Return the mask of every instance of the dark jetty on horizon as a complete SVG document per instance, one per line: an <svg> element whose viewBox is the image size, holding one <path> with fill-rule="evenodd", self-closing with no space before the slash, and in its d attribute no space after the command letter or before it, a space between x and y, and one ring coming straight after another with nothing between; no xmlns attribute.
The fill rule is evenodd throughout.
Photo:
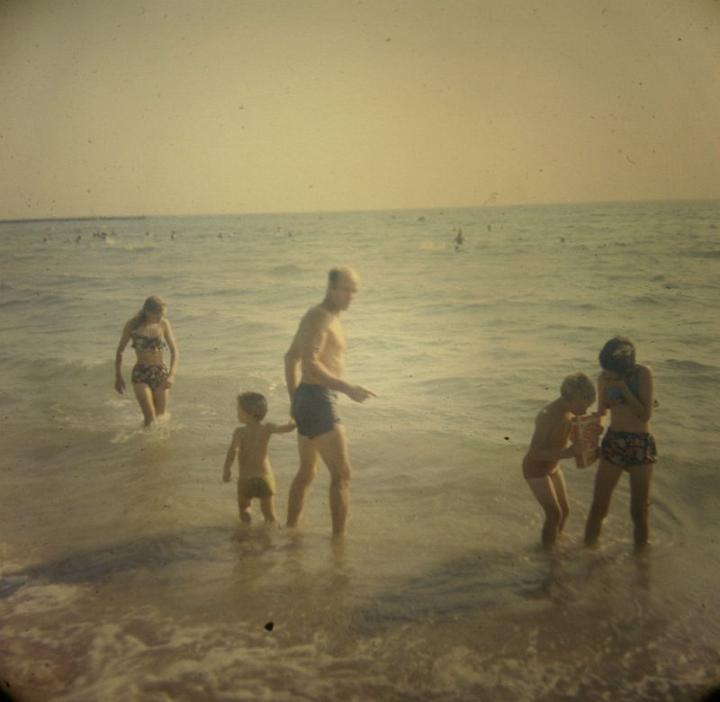
<svg viewBox="0 0 720 702"><path fill-rule="evenodd" d="M147 219L148 215L134 215L132 216L91 216L69 217L52 217L17 219L0 219L0 223L35 223L52 222L97 221L143 220Z"/></svg>

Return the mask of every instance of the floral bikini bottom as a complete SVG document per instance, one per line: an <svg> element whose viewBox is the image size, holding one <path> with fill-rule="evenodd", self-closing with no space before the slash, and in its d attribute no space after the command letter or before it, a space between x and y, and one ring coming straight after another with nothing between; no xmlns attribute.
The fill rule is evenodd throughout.
<svg viewBox="0 0 720 702"><path fill-rule="evenodd" d="M608 429L601 443L601 451L603 459L613 464L627 469L630 466L654 463L657 461L657 451L654 437L648 432L622 432Z"/></svg>
<svg viewBox="0 0 720 702"><path fill-rule="evenodd" d="M141 364L137 364L133 367L132 374L132 383L137 384L146 384L152 389L159 389L164 385L169 375L169 370L165 364L157 365Z"/></svg>

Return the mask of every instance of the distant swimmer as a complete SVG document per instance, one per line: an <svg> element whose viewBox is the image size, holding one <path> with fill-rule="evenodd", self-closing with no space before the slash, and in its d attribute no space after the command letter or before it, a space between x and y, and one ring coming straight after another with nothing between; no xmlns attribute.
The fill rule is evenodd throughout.
<svg viewBox="0 0 720 702"><path fill-rule="evenodd" d="M455 251L459 251L464 243L464 239L463 232L460 226L457 231L457 234L454 240L454 245Z"/></svg>
<svg viewBox="0 0 720 702"><path fill-rule="evenodd" d="M169 390L174 385L179 358L179 352L169 321L165 316L167 306L165 302L155 295L146 299L140 311L125 324L117 349L115 363L116 373L115 388L120 395L124 392L125 384L122 375L122 357L124 349L131 340L137 355L137 362L133 368L131 378L135 395L143 413L145 426L149 426L166 413L169 399ZM163 361L163 352L165 348L169 349L171 356L169 369Z"/></svg>
<svg viewBox="0 0 720 702"><path fill-rule="evenodd" d="M306 491L317 473L319 458L323 459L330 472L330 501L333 534L337 536L344 534L349 508L349 487L351 472L345 431L334 405L339 391L358 403L376 395L363 386L351 384L342 379L346 341L339 318L341 312L348 309L358 289L359 277L351 268L333 268L328 275L328 285L324 301L308 310L301 320L297 331L285 358L285 372L293 419L297 422L300 465L291 487L288 502L287 527L297 527Z"/></svg>
<svg viewBox="0 0 720 702"><path fill-rule="evenodd" d="M295 423L277 424L263 421L268 409L266 398L261 393L245 392L237 396L237 414L239 422L243 425L235 430L227 453L222 476L224 483L231 480L232 465L237 455L238 467L237 495L240 520L246 524L251 522L250 510L252 499L259 498L262 513L266 522L275 524L277 520L274 507L275 480L268 455L269 440L273 434L291 432L295 427Z"/></svg>
<svg viewBox="0 0 720 702"><path fill-rule="evenodd" d="M654 405L654 382L652 370L647 366L636 363L635 348L629 339L618 335L606 342L599 354L599 360L602 371L598 380L598 413L603 414L610 410L610 424L601 442L601 460L596 473L592 503L586 524L585 544L592 547L598 540L603 521L607 515L613 491L622 473L626 471L630 478L630 510L634 528L635 549L641 550L647 545L649 536L648 520L651 482L657 455L655 440L648 427Z"/></svg>

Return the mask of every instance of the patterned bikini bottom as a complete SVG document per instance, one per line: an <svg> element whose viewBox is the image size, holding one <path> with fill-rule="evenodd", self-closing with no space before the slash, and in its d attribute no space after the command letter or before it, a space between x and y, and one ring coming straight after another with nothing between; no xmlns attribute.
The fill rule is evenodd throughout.
<svg viewBox="0 0 720 702"><path fill-rule="evenodd" d="M622 432L608 429L601 443L601 450L603 459L615 465L625 468L636 465L655 463L657 459L657 450L654 438L649 432Z"/></svg>
<svg viewBox="0 0 720 702"><path fill-rule="evenodd" d="M132 383L137 384L146 384L152 389L159 389L164 385L169 375L169 370L165 364L158 365L140 364L136 364L132 370Z"/></svg>

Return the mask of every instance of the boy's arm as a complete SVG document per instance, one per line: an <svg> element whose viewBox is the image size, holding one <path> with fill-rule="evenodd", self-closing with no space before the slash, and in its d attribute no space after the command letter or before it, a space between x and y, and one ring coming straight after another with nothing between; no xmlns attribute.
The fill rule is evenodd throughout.
<svg viewBox="0 0 720 702"><path fill-rule="evenodd" d="M238 452L240 444L240 428L237 428L233 434L231 443L227 451L224 465L222 478L224 482L229 482L231 479L231 470L232 464Z"/></svg>
<svg viewBox="0 0 720 702"><path fill-rule="evenodd" d="M285 424L266 423L266 427L267 427L271 434L278 433L288 433L292 431L296 428L296 423L293 421L291 421Z"/></svg>
<svg viewBox="0 0 720 702"><path fill-rule="evenodd" d="M548 449L547 445L549 437L554 427L554 423L549 415L545 412L540 412L536 419L535 428L528 451L528 457L539 461L556 462L560 460L573 457L575 453L574 445L571 445L566 448L558 449Z"/></svg>

